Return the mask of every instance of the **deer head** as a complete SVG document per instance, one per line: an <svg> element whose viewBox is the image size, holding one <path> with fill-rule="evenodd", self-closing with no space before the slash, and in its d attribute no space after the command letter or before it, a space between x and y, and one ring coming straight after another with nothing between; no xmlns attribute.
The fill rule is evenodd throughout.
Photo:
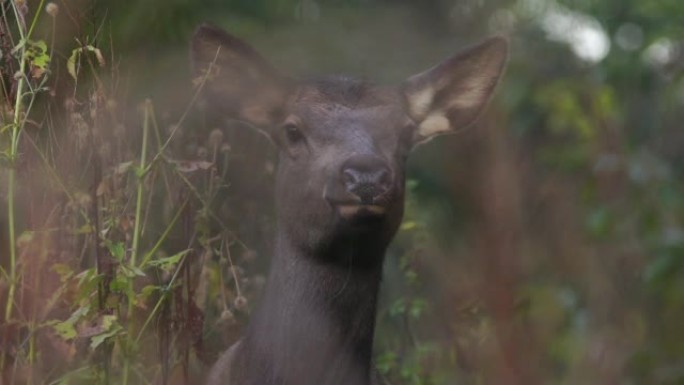
<svg viewBox="0 0 684 385"><path fill-rule="evenodd" d="M485 107L503 71L507 58L507 41L500 37L491 38L445 60L434 67L407 79L397 86L377 85L349 77L333 76L300 80L281 74L248 44L216 27L205 25L198 28L192 40L192 57L196 76L206 78L205 90L210 102L228 117L241 120L266 132L280 150L276 184L276 195L279 229L290 243L301 250L316 255L330 255L320 252L349 237L360 236L370 239L383 251L396 231L403 213L405 161L412 149L436 136L462 130L473 123Z"/></svg>

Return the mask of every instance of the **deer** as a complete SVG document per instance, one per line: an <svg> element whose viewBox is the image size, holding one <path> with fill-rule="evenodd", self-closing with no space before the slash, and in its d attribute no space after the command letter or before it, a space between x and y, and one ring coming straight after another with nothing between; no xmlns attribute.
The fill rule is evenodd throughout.
<svg viewBox="0 0 684 385"><path fill-rule="evenodd" d="M270 271L260 303L252 313L242 338L222 354L211 369L206 383L210 385L378 385L384 383L373 366L373 345L377 304L385 253L403 218L406 159L413 149L437 136L461 131L476 121L490 100L507 64L509 40L501 36L494 36L455 54L429 69L408 78L398 85L382 85L349 76L331 75L300 79L282 74L249 44L216 26L203 24L197 27L191 39L191 58L194 75L206 79L202 92L222 116L245 123L266 133L278 150L278 165L275 172L276 233Z"/></svg>

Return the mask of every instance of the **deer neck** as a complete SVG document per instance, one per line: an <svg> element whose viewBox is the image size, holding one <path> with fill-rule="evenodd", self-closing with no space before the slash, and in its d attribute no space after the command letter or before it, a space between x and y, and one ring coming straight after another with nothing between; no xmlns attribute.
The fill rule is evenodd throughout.
<svg viewBox="0 0 684 385"><path fill-rule="evenodd" d="M303 252L282 236L276 242L276 252L264 298L249 327L244 340L246 356L252 355L250 361L260 360L259 368L252 368L265 376L260 381L265 384L345 384L362 385L369 384L377 298L382 269L382 262L386 247L361 236L351 237L334 242L324 250L316 252Z"/></svg>

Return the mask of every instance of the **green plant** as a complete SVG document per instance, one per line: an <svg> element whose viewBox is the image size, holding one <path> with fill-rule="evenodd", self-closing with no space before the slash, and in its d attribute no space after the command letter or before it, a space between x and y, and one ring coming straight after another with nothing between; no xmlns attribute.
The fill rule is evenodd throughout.
<svg viewBox="0 0 684 385"><path fill-rule="evenodd" d="M16 83L16 92L14 96L14 103L10 120L4 113L0 122L0 133L7 148L0 153L7 163L9 170L7 180L7 217L9 237L9 251L10 255L9 272L2 269L1 273L8 282L9 286L4 313L4 319L5 325L11 323L15 304L15 295L17 287L21 278L18 271L16 227L16 212L15 201L17 164L19 153L19 142L26 125L28 117L38 92L42 91L47 78L45 74L48 69L50 58L46 44L43 40L35 41L31 39L33 31L41 12L36 12L28 29L24 20L27 10L15 2L7 4L0 4L4 23L10 20L14 20L16 24L14 28L18 31L19 39L12 52L19 68L12 78ZM0 373L4 370L6 357L4 351L0 355ZM10 95L5 87L4 97L7 102L11 100ZM10 30L13 26L4 24L6 30ZM41 1L38 9L42 9L44 1ZM9 9L12 13L13 18L7 14ZM32 361L34 354L28 355ZM1 337L6 341L8 335Z"/></svg>

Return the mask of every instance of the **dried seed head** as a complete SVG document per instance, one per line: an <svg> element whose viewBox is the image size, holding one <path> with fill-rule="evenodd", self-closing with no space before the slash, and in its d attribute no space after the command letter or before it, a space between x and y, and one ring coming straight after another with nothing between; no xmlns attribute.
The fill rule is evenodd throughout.
<svg viewBox="0 0 684 385"><path fill-rule="evenodd" d="M253 288L260 291L264 286L266 282L266 278L262 275L255 275L252 280L252 284Z"/></svg>
<svg viewBox="0 0 684 385"><path fill-rule="evenodd" d="M253 250L245 250L242 255L242 259L247 263L251 263L255 261L257 258L257 253Z"/></svg>
<svg viewBox="0 0 684 385"><path fill-rule="evenodd" d="M59 6L56 4L52 2L51 2L46 5L45 10L50 16L54 18L58 15L59 11Z"/></svg>
<svg viewBox="0 0 684 385"><path fill-rule="evenodd" d="M225 143L221 146L220 151L225 154L226 154L230 152L231 150L231 146L227 143Z"/></svg>
<svg viewBox="0 0 684 385"><path fill-rule="evenodd" d="M220 320L231 324L235 322L235 317L233 313L230 310L226 309L221 313Z"/></svg>
<svg viewBox="0 0 684 385"><path fill-rule="evenodd" d="M248 303L247 299L244 296L240 295L236 297L234 301L234 308L240 311L244 311L247 307Z"/></svg>
<svg viewBox="0 0 684 385"><path fill-rule="evenodd" d="M28 7L26 3L26 0L15 0L14 2L17 9L22 15L26 15L28 11Z"/></svg>
<svg viewBox="0 0 684 385"><path fill-rule="evenodd" d="M88 208L91 206L92 200L90 195L85 193L78 192L74 194L74 195L77 205L78 205L83 208Z"/></svg>
<svg viewBox="0 0 684 385"><path fill-rule="evenodd" d="M223 141L224 134L223 133L220 129L216 128L217 129L212 130L209 136L209 145L214 148L218 147Z"/></svg>

